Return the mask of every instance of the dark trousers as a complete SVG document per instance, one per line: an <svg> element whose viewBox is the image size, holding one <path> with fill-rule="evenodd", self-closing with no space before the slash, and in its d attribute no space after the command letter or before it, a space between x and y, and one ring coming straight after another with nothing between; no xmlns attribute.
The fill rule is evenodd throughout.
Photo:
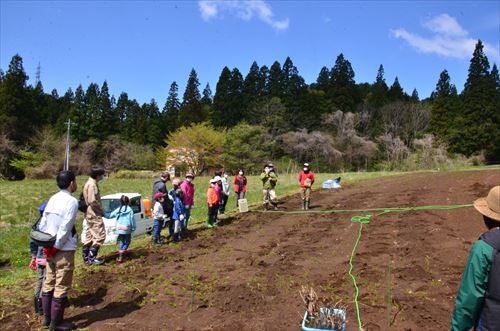
<svg viewBox="0 0 500 331"><path fill-rule="evenodd" d="M241 191L243 192L235 192L236 201L236 205L237 209L239 207L238 204L238 200L246 198L245 197L245 192Z"/></svg>
<svg viewBox="0 0 500 331"><path fill-rule="evenodd" d="M219 203L219 212L220 214L224 214L227 203L229 196L224 194L221 194L221 201Z"/></svg>
<svg viewBox="0 0 500 331"><path fill-rule="evenodd" d="M217 217L218 213L219 206L217 205L215 205L211 207L209 205L208 210L208 223L213 225Z"/></svg>

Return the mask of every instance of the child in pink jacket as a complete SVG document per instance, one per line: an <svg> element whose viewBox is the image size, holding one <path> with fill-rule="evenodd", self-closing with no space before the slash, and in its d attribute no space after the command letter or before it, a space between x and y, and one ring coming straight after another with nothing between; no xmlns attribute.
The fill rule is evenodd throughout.
<svg viewBox="0 0 500 331"><path fill-rule="evenodd" d="M185 180L180 184L180 188L183 193L183 201L184 205L185 217L181 225L181 230L183 231L187 230L191 210L194 205L194 200L195 188L193 182L194 178L193 174L188 172L185 177Z"/></svg>

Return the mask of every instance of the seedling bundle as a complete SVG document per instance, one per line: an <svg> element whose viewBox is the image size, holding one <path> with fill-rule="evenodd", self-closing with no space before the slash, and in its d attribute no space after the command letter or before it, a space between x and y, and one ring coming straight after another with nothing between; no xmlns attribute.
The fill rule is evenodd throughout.
<svg viewBox="0 0 500 331"><path fill-rule="evenodd" d="M305 331L327 330L328 331L344 331L346 322L346 308L340 306L340 302L338 302L331 307L318 307L318 296L312 287L303 287L301 289L300 294L306 306L306 311L302 323L302 329Z"/></svg>

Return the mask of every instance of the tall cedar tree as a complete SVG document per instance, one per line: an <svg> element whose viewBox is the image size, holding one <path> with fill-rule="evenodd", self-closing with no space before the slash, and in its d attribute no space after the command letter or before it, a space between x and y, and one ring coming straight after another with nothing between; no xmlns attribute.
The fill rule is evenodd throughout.
<svg viewBox="0 0 500 331"><path fill-rule="evenodd" d="M354 79L355 74L349 61L345 59L342 53L337 56L337 58L334 66L331 71L330 75L331 83L330 82L331 87L327 94L331 99L336 108L344 112L354 112L356 104L358 102L356 85Z"/></svg>
<svg viewBox="0 0 500 331"><path fill-rule="evenodd" d="M87 114L87 108L85 102L85 94L83 90L81 83L75 91L74 101L70 109L71 127L71 135L74 141L79 143L87 141L90 138L89 133L89 123L90 118Z"/></svg>
<svg viewBox="0 0 500 331"><path fill-rule="evenodd" d="M139 144L144 144L145 139L145 133L146 125L142 120L144 116L142 114L143 111L139 103L134 99L128 100L128 104L126 110L124 127L126 132L125 135L127 140L134 143Z"/></svg>
<svg viewBox="0 0 500 331"><path fill-rule="evenodd" d="M22 58L17 54L12 57L7 71L2 81L0 92L0 133L5 133L9 135L11 139L20 145L28 141L36 124L37 123L32 120L38 118L38 115L33 113L32 100L27 88L27 83L28 77L24 71Z"/></svg>
<svg viewBox="0 0 500 331"><path fill-rule="evenodd" d="M500 105L500 78L498 70L496 63L492 66L491 77L495 83L496 89L496 96L494 99L494 109L498 109L496 113L497 117L493 121L493 123L496 123L496 126L494 127L495 131L493 135L494 137L492 147L487 150L485 155L488 160L495 163L500 163L500 124L499 126L500 120Z"/></svg>
<svg viewBox="0 0 500 331"><path fill-rule="evenodd" d="M382 64L379 67L376 78L376 80L372 86L372 90L368 97L368 101L369 105L376 108L380 108L388 102L388 97L387 95L388 91L388 87L385 81L384 74L384 68Z"/></svg>
<svg viewBox="0 0 500 331"><path fill-rule="evenodd" d="M119 97L116 103L115 111L119 119L121 131L120 129L119 134L123 139L127 140L129 137L129 135L127 123L127 117L129 105L129 101L128 94L124 92L122 92Z"/></svg>
<svg viewBox="0 0 500 331"><path fill-rule="evenodd" d="M259 101L262 97L263 92L260 86L260 69L258 64L254 61L250 67L250 69L243 82L243 92L242 103L246 108L243 114L243 120L248 120L250 111Z"/></svg>
<svg viewBox="0 0 500 331"><path fill-rule="evenodd" d="M490 72L488 59L483 51L483 43L479 40L476 45L470 64L468 77L461 95L462 103L461 129L454 134L453 143L453 149L468 156L476 152L484 149L488 155L491 154L491 150L496 149L494 145L499 121L499 113L498 108L495 108L495 101L497 97L496 83Z"/></svg>
<svg viewBox="0 0 500 331"><path fill-rule="evenodd" d="M162 137L164 137L168 134L175 131L178 127L179 120L178 119L180 106L180 102L178 96L178 86L175 80L171 85L169 90L167 99L165 105L163 109L163 114Z"/></svg>
<svg viewBox="0 0 500 331"><path fill-rule="evenodd" d="M61 135L66 133L67 127L67 122L70 117L71 108L74 101L74 93L70 87L61 98L56 99L53 94L53 101L49 102L48 107L54 107L54 109L58 109L53 113L53 117L50 119L51 123L56 123L55 127L56 131L56 134ZM52 106L52 103L54 103L57 105Z"/></svg>
<svg viewBox="0 0 500 331"><path fill-rule="evenodd" d="M269 86L269 78L270 72L269 68L265 65L263 65L260 69L259 78L258 89L260 92L260 97L268 97L270 93Z"/></svg>
<svg viewBox="0 0 500 331"><path fill-rule="evenodd" d="M114 103L114 97L110 97L108 84L107 81L104 81L101 88L99 97L99 101L101 110L101 116L100 121L101 125L100 134L100 139L106 139L108 136L116 134L120 131L120 119L116 111Z"/></svg>
<svg viewBox="0 0 500 331"><path fill-rule="evenodd" d="M48 119L50 115L50 111L47 106L49 95L45 95L42 83L38 80L35 85L35 87L28 86L28 93L31 100L31 110L30 108L31 117L30 121L37 124L35 130L41 128L45 125L49 123Z"/></svg>
<svg viewBox="0 0 500 331"><path fill-rule="evenodd" d="M450 77L447 70L443 70L441 73L435 89L431 95L432 102L431 111L429 122L429 130L442 141L448 142L450 137L450 130L454 125L456 119L459 114L457 114L458 108L457 91L455 86L450 83Z"/></svg>
<svg viewBox="0 0 500 331"><path fill-rule="evenodd" d="M233 68L231 72L231 76L229 90L230 103L231 105L229 114L227 121L227 127L232 127L238 124L243 119L245 110L245 106L242 102L244 81L243 77L241 73L237 68Z"/></svg>
<svg viewBox="0 0 500 331"><path fill-rule="evenodd" d="M303 90L305 85L304 79L300 76L298 70L289 57L287 57L283 65L282 72L283 82L282 80L283 92L283 96L282 98L286 108L286 112L284 120L288 123L291 123L303 109L301 109L300 104L300 94Z"/></svg>
<svg viewBox="0 0 500 331"><path fill-rule="evenodd" d="M410 99L410 102L414 103L418 103L420 101L417 89L415 88L414 88L411 95L409 101Z"/></svg>
<svg viewBox="0 0 500 331"><path fill-rule="evenodd" d="M325 92L329 92L331 87L330 71L325 65L320 71L320 72L316 81L314 88L323 90Z"/></svg>
<svg viewBox="0 0 500 331"><path fill-rule="evenodd" d="M395 79L388 92L387 95L389 102L401 101L405 101L409 98L408 97L403 90L400 84L397 76L396 75Z"/></svg>
<svg viewBox="0 0 500 331"><path fill-rule="evenodd" d="M201 103L204 105L208 106L212 106L213 99L212 94L212 92L209 83L207 83L202 93Z"/></svg>
<svg viewBox="0 0 500 331"><path fill-rule="evenodd" d="M299 74L297 67L293 63L289 56L287 57L283 65L282 72L282 78L283 94L284 98L290 101L297 98L299 94L302 90L305 84L304 80Z"/></svg>
<svg viewBox="0 0 500 331"><path fill-rule="evenodd" d="M101 135L103 123L101 121L101 111L99 99L100 91L99 86L95 83L91 83L88 87L85 94L85 106L87 110L87 115L89 120L87 126L88 124L88 136L99 140L102 139Z"/></svg>
<svg viewBox="0 0 500 331"><path fill-rule="evenodd" d="M229 117L231 104L231 97L230 93L231 83L231 72L226 65L222 70L222 71L219 77L214 98L213 107L212 118L212 122L215 127L227 126L227 118Z"/></svg>
<svg viewBox="0 0 500 331"><path fill-rule="evenodd" d="M283 88L283 74L282 72L280 63L276 60L272 65L269 72L268 89L271 97L277 97L281 98L283 94L284 89Z"/></svg>
<svg viewBox="0 0 500 331"><path fill-rule="evenodd" d="M159 145L162 141L164 137L161 134L161 125L160 114L158 106L155 100L153 99L148 103L143 104L142 108L143 122L147 125L144 129L145 142L142 144L153 145Z"/></svg>
<svg viewBox="0 0 500 331"><path fill-rule="evenodd" d="M193 123L198 123L202 122L206 120L209 115L205 113L201 103L201 98L199 90L199 86L200 84L195 69L193 68L190 73L186 87L183 97L183 101L181 107L179 111L179 124L184 127Z"/></svg>

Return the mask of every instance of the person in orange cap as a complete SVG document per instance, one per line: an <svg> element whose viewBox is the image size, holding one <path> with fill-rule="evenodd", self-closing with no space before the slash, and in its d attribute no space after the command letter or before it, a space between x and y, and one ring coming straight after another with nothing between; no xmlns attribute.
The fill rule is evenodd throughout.
<svg viewBox="0 0 500 331"><path fill-rule="evenodd" d="M483 216L484 223L488 229L473 245L470 252L468 261L463 274L452 317L450 331L465 331L473 328L477 331L487 331L500 330L500 186L496 186L491 189L486 197L474 201L474 206Z"/></svg>

